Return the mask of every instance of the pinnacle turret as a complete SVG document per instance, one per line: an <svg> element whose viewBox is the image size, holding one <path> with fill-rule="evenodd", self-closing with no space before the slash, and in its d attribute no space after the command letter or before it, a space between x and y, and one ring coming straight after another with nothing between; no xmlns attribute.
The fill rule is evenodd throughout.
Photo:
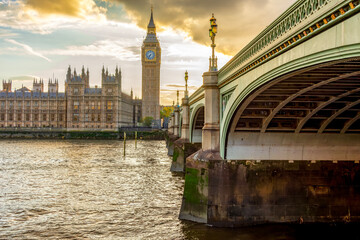
<svg viewBox="0 0 360 240"><path fill-rule="evenodd" d="M67 81L70 81L71 77L71 69L70 64L67 71L66 79L67 77Z"/></svg>
<svg viewBox="0 0 360 240"><path fill-rule="evenodd" d="M85 69L83 64L82 68L82 72L81 76L84 77L85 77Z"/></svg>

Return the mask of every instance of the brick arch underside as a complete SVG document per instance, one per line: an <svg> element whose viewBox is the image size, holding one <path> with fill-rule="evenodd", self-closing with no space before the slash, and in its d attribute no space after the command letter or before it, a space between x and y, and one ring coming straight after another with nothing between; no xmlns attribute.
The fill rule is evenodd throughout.
<svg viewBox="0 0 360 240"><path fill-rule="evenodd" d="M329 144L337 144L337 141L342 141L348 139L355 140L355 144L359 144L360 122L360 58L355 58L325 63L295 71L277 78L253 91L238 107L231 121L226 143L226 159L228 155L229 144L235 146L240 140L239 136L251 136L257 138L267 136L267 140L262 139L258 144L265 144L274 137L279 141L286 142L289 135L289 139L298 139L300 145L308 138L323 136L330 136L333 141L329 140ZM298 145L296 140L289 145ZM345 135L351 135L351 138L344 138ZM230 154L233 159L234 154ZM234 136L238 136L235 140Z"/></svg>

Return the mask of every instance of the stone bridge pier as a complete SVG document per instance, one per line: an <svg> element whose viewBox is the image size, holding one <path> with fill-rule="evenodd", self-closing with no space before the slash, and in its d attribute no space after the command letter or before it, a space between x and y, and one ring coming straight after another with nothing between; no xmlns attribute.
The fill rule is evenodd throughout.
<svg viewBox="0 0 360 240"><path fill-rule="evenodd" d="M205 122L202 131L202 148L198 151L189 156L186 160L185 184L182 204L179 218L204 223L208 223L209 191L209 182L211 178L209 175L209 165L218 162L224 162L220 156L220 118L219 114L220 110L220 102L219 89L217 85L218 81L218 71L210 71L203 74L203 81L205 104L204 112ZM218 174L222 175L219 171Z"/></svg>
<svg viewBox="0 0 360 240"><path fill-rule="evenodd" d="M173 172L185 172L186 158L193 153L197 151L201 148L201 143L194 143L190 142L190 133L189 124L190 122L189 103L188 91L187 88L188 73L186 70L185 75L185 89L184 98L182 98L182 115L180 116L182 120L181 123L181 131L180 138L174 141L173 147L174 145L172 164L170 170Z"/></svg>
<svg viewBox="0 0 360 240"><path fill-rule="evenodd" d="M175 110L171 115L169 122L168 129L168 133L166 137L166 145L168 150L168 154L169 156L173 156L174 150L174 142L179 138L178 134L174 134L176 133L175 116L179 116L177 115L175 115Z"/></svg>

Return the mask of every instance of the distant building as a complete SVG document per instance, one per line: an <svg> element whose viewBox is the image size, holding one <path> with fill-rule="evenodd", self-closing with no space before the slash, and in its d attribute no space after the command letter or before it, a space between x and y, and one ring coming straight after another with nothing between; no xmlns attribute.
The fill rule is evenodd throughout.
<svg viewBox="0 0 360 240"><path fill-rule="evenodd" d="M153 11L151 8L151 15L149 23L147 29L147 35L143 42L141 50L142 68L142 113L143 117L152 117L159 126L160 124L160 74L161 54L161 50L159 42L156 35L156 29L153 18Z"/></svg>
<svg viewBox="0 0 360 240"><path fill-rule="evenodd" d="M34 80L32 90L24 87L13 92L11 91L12 81L3 81L3 89L0 93L0 128L41 128L75 130L117 130L122 127L135 126L145 117L150 117L154 118L153 127L161 127L160 112L160 78L161 50L159 42L156 35L156 29L153 18L153 11L151 8L151 15L147 30L147 35L143 42L141 50L142 68L142 99L134 98L132 91L129 96L121 91L121 72L117 67L113 75L109 74L107 70L103 67L102 72L102 86L91 88L89 84L89 71L82 68L82 72L78 74L69 67L67 72L65 84L65 92L58 92L58 80L53 79L49 80L48 91L44 91L44 84L43 80Z"/></svg>
<svg viewBox="0 0 360 240"><path fill-rule="evenodd" d="M89 70L82 69L81 74L77 74L75 69L73 74L69 65L66 77L65 86L65 92L58 92L58 80L49 80L48 87L48 92L44 91L44 84L43 80L34 80L32 90L24 87L13 92L11 91L12 85L12 81L3 81L3 89L0 93L0 128L42 128L72 130L85 130L89 131L110 130L114 131L121 127L136 126L141 118L141 105L142 101L139 99L133 99L133 94L127 95L121 91L121 72L116 68L114 75L109 74L108 70L102 69L102 87L89 88Z"/></svg>

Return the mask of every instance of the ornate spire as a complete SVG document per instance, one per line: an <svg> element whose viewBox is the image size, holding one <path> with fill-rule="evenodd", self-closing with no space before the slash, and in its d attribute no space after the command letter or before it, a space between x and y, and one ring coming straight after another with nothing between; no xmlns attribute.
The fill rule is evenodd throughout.
<svg viewBox="0 0 360 240"><path fill-rule="evenodd" d="M67 77L67 80L70 80L71 76L71 69L70 64L67 71L66 79Z"/></svg>
<svg viewBox="0 0 360 240"><path fill-rule="evenodd" d="M156 33L156 29L153 18L153 6L151 6L151 15L150 20L148 26L148 33L156 34L154 33Z"/></svg>
<svg viewBox="0 0 360 240"><path fill-rule="evenodd" d="M85 75L85 69L83 64L82 69L82 77L86 76Z"/></svg>
<svg viewBox="0 0 360 240"><path fill-rule="evenodd" d="M150 27L151 28L155 28L155 26L153 18L153 6L151 6L151 13L150 22L149 20L148 29Z"/></svg>

